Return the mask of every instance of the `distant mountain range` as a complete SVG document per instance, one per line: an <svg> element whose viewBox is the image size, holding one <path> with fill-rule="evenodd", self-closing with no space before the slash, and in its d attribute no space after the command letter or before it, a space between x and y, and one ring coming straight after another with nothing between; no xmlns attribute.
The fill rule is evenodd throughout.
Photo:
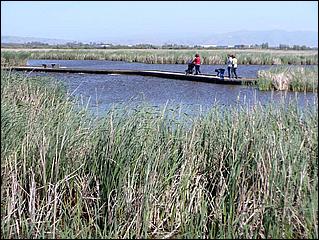
<svg viewBox="0 0 319 240"><path fill-rule="evenodd" d="M198 44L221 45L257 44L267 43L271 46L278 46L279 44L296 45L305 45L309 47L318 47L318 32L310 31L294 31L290 32L281 30L274 30L270 31L239 31L226 33L214 34L205 33L205 35L200 36L197 34L192 34L188 36L178 37L172 37L168 39L158 39L160 38L142 36L113 40L116 38L106 39L102 41L96 41L92 38L92 42L99 42L119 44L138 44L142 43L157 44L171 43L180 44ZM75 42L75 40L51 39L47 38L25 37L11 36L1 36L1 43L18 43L37 42L46 43L51 45L58 44L64 44L68 42Z"/></svg>
<svg viewBox="0 0 319 240"><path fill-rule="evenodd" d="M291 32L278 30L273 30L271 31L238 31L229 33L219 34L215 34L207 38L203 42L203 44L231 45L242 44L258 44L267 43L271 46L278 46L279 44L296 45L305 45L310 47L314 47L318 46L318 32L306 31L295 31Z"/></svg>
<svg viewBox="0 0 319 240"><path fill-rule="evenodd" d="M1 43L13 43L22 44L30 42L39 42L51 45L62 44L64 44L68 42L73 42L72 40L54 39L46 38L28 37L10 36L1 36Z"/></svg>

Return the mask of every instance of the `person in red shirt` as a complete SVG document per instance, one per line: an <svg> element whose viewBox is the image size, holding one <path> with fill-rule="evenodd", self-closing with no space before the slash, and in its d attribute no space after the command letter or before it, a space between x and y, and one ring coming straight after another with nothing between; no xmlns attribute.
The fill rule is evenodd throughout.
<svg viewBox="0 0 319 240"><path fill-rule="evenodd" d="M199 74L200 72L201 74L200 69L200 58L199 54L195 54L195 59L194 57L193 63L195 66L195 75Z"/></svg>

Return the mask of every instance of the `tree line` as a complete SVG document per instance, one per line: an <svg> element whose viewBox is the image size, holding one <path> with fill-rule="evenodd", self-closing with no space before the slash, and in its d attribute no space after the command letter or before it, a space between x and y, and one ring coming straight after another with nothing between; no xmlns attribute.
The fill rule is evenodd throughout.
<svg viewBox="0 0 319 240"><path fill-rule="evenodd" d="M304 45L296 45L280 44L277 46L271 46L267 43L248 45L243 44L230 46L222 45L196 45L174 44L165 44L161 45L147 44L137 44L133 45L123 44L101 43L92 42L88 43L76 42L70 42L63 44L51 44L40 42L29 42L25 43L1 43L1 48L41 48L64 49L118 49L131 49L129 48L138 49L234 49L269 49L292 50L315 50L319 48L315 47L311 47Z"/></svg>

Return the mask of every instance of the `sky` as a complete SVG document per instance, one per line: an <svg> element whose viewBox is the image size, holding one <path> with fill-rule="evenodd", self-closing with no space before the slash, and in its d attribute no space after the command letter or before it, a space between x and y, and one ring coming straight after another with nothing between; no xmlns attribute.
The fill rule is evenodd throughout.
<svg viewBox="0 0 319 240"><path fill-rule="evenodd" d="M81 41L120 41L124 39L136 38L153 40L158 39L171 39L191 35L200 37L209 33L224 33L245 30L257 31L270 30L303 31L313 31L318 32L318 1L312 1L181 1L1 1L1 36L13 36L47 38Z"/></svg>

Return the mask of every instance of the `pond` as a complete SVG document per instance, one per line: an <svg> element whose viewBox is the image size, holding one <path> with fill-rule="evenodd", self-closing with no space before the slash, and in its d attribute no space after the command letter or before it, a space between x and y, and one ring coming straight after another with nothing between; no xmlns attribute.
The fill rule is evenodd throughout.
<svg viewBox="0 0 319 240"><path fill-rule="evenodd" d="M209 109L215 104L222 105L226 107L242 105L267 104L271 102L287 102L296 100L301 107L304 107L317 105L317 93L298 93L278 91L259 91L257 88L249 86L227 85L197 82L151 77L111 74L107 75L93 74L55 73L31 73L34 75L51 76L61 81L66 85L69 94L81 98L84 104L88 104L90 110L98 114L102 114L115 104L125 104L129 103L134 105L146 102L153 106L161 106L167 104L173 107L177 106L181 108L186 112ZM43 63L49 63L53 62L65 67L96 69L123 69L146 70L155 70L184 72L188 66L180 64L149 64L99 60L28 60L28 66L37 66ZM237 74L242 77L256 78L258 70L266 70L272 67L268 65L239 65ZM215 69L220 68L225 68L225 65L201 65L201 73L215 74Z"/></svg>

